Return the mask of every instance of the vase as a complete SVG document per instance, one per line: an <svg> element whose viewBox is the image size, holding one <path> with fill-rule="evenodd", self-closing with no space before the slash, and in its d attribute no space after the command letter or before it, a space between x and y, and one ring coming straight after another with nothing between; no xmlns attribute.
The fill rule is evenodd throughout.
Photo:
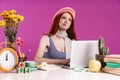
<svg viewBox="0 0 120 80"><path fill-rule="evenodd" d="M6 36L6 42L8 42L6 45L7 48L11 48L15 49L15 46L16 36L12 35L8 35L10 36Z"/></svg>

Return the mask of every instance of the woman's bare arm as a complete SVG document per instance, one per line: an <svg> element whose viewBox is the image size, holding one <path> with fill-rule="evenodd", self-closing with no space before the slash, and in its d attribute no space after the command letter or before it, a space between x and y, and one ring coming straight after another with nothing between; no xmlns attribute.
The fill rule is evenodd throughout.
<svg viewBox="0 0 120 80"><path fill-rule="evenodd" d="M53 59L40 57L38 57L36 58L36 62L38 62L40 64L45 61L46 62L49 64L68 64L70 61L70 59Z"/></svg>

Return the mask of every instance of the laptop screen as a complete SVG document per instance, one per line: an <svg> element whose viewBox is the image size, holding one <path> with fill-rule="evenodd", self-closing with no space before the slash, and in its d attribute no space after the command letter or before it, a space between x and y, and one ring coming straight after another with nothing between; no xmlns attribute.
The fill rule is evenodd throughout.
<svg viewBox="0 0 120 80"><path fill-rule="evenodd" d="M98 40L85 40L83 41L72 41L71 55L70 64L70 68L81 67L88 67L88 64L90 60L95 59L95 55L98 54L99 54L98 47Z"/></svg>

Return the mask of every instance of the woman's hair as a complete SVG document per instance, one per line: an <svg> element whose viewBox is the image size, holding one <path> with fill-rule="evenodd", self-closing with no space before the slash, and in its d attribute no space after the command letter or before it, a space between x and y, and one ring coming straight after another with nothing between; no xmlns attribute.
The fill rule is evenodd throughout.
<svg viewBox="0 0 120 80"><path fill-rule="evenodd" d="M49 35L52 35L56 34L57 31L59 27L59 22L61 17L63 13L56 15L54 19L50 30ZM76 39L76 34L74 28L74 20L72 14L70 12L66 12L69 13L72 17L72 22L70 28L66 31L68 35L69 38L71 39L75 39L76 41L77 37ZM64 13L65 13L65 12L64 11Z"/></svg>

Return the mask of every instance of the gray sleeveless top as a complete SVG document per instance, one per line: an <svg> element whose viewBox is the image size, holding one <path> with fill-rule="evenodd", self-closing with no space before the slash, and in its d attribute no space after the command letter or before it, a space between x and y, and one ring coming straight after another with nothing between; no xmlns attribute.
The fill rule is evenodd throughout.
<svg viewBox="0 0 120 80"><path fill-rule="evenodd" d="M48 52L45 52L43 56L45 58L60 59L65 59L66 57L66 53L61 52L56 49L54 44L50 36L49 37L50 47L48 48Z"/></svg>

